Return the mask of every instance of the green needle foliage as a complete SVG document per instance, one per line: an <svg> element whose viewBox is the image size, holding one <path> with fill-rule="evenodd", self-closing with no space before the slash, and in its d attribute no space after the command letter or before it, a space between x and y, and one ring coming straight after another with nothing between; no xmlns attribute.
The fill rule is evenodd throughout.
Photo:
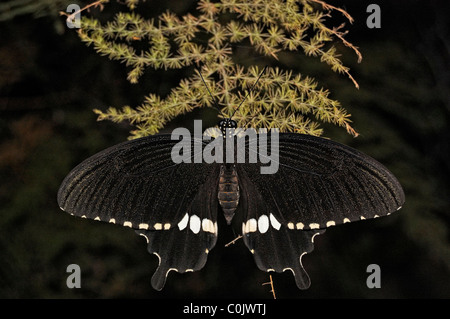
<svg viewBox="0 0 450 319"><path fill-rule="evenodd" d="M338 101L329 98L330 92L319 87L313 78L276 67L267 67L265 74L255 83L265 64L275 65L283 53L300 53L318 58L335 72L346 74L357 88L357 84L339 58L335 43L349 47L361 58L358 49L344 39L343 25L329 29L324 22L334 12L341 13L352 22L351 17L344 11L317 0L222 0L215 2L208 0L199 0L196 12L180 16L168 11L155 18L145 18L133 11L117 13L112 21L101 24L97 18L83 16L79 33L81 40L94 47L99 54L124 63L129 67L128 80L136 84L147 68L160 69L179 69L195 66L190 77L180 79L178 86L163 98L155 94L149 94L141 105L135 108L126 105L120 109L110 107L105 111L95 110L99 120L110 120L116 122L128 121L137 128L132 133L132 139L156 133L177 116L205 106L214 107L214 103L200 77L200 71L214 97L222 107L221 114L228 117L246 96L245 101L233 117L240 127L267 128L279 128L282 133L288 131L319 136L323 132L319 122L330 123L346 128L351 135L358 135L351 126L350 116ZM239 65L235 47L252 46L254 56L263 56L264 60L257 65ZM135 8L139 1L127 1L129 8Z"/></svg>

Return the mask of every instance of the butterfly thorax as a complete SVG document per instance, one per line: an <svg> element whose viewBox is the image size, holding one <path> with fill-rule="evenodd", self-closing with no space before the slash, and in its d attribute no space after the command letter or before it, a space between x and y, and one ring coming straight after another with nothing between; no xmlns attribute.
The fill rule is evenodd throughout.
<svg viewBox="0 0 450 319"><path fill-rule="evenodd" d="M228 224L230 224L235 212L239 202L239 187L238 176L236 170L235 165L231 164L222 165L219 177L218 192L218 196L219 202L223 210L225 218Z"/></svg>
<svg viewBox="0 0 450 319"><path fill-rule="evenodd" d="M232 128L236 129L237 127L237 123L233 120L230 118L223 118L219 123L219 127L224 137L228 136L227 135L226 129L228 128Z"/></svg>

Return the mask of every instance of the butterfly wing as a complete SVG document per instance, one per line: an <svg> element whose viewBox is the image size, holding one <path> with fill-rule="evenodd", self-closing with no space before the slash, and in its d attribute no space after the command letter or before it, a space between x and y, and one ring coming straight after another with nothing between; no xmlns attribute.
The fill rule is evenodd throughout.
<svg viewBox="0 0 450 319"><path fill-rule="evenodd" d="M267 204L272 198L263 198L254 181L248 176L244 166L238 166L238 173L240 185L240 201L241 209L246 212L242 227L242 231L244 242L253 255L258 268L264 271L268 271L283 272L289 269L293 273L297 286L301 289L307 289L310 285L310 279L302 264L302 258L306 253L310 253L314 248L314 236L325 233L325 229L297 231L291 229L280 223L276 217L277 212L270 209L270 205Z"/></svg>
<svg viewBox="0 0 450 319"><path fill-rule="evenodd" d="M157 255L159 259L159 265L152 278L152 286L157 290L162 290L169 271L173 270L181 273L200 270L205 265L209 251L214 247L216 242L218 233L217 229L216 214L218 209L217 190L217 179L218 172L213 172L199 188L193 200L190 205L190 208L183 218L178 224L176 228L170 231L140 230L135 231L146 238L149 252ZM215 169L219 167L214 166Z"/></svg>
<svg viewBox="0 0 450 319"><path fill-rule="evenodd" d="M347 146L326 139L300 134L280 133L278 145L279 149L278 170L275 174L261 174L261 164L238 164L238 174L242 191L241 195L243 208L247 213L243 223L244 241L253 254L259 268L268 271L272 270L279 272L289 269L294 273L298 287L305 290L309 285L309 280L301 264L301 256L313 249L313 239L315 235L323 233L324 228L348 222L388 215L399 209L404 202L404 193L397 179L381 164L372 158ZM269 138L269 150L272 145Z"/></svg>
<svg viewBox="0 0 450 319"><path fill-rule="evenodd" d="M158 290L162 289L167 275L170 270L182 272L199 270L205 264L208 252L214 247L217 236L217 181L220 168L218 164L194 163L174 163L171 156L171 150L178 141L171 140L170 135L156 135L122 143L98 153L80 164L70 172L61 185L58 194L58 203L61 209L73 215L130 227L148 239L148 251L159 256L159 266L152 280L152 285ZM191 149L194 149L192 140Z"/></svg>

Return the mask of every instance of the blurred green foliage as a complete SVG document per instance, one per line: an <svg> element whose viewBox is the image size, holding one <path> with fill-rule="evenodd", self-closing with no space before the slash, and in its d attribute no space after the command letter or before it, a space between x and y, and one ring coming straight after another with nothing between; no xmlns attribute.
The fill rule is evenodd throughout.
<svg viewBox="0 0 450 319"><path fill-rule="evenodd" d="M130 229L72 217L59 210L56 203L56 192L64 176L78 163L92 154L127 138L130 128L127 124L97 123L92 108L111 105L138 105L150 89L159 94L168 94L180 75L175 71L151 71L141 77L139 86L128 83L124 67L99 56L83 45L73 31L66 29L62 35L57 33L52 19L43 17L36 19L27 14L0 23L0 298L78 298L251 297L272 298L269 288L260 285L268 280L268 275L258 270L248 251L240 241L227 249L222 246L234 238L233 229L221 227L221 236L204 269L199 272L181 275L171 272L163 292L152 291L150 278L157 265L157 257L147 254L145 241ZM450 253L449 236L450 214L449 90L450 36L446 13L450 10L448 2L378 1L382 11L382 29L368 29L365 24L367 1L339 1L332 4L345 7L355 20L347 37L361 49L364 59L360 65L343 57L343 62L351 67L360 86L359 91L344 77L335 74L315 59L306 57L299 59L286 54L279 63L314 77L333 92L333 98L350 107L355 128L361 135L355 139L333 126L325 126L324 135L362 150L386 165L398 177L406 192L406 203L401 211L389 217L332 228L315 240L315 251L302 259L312 281L311 289L298 291L290 273L273 275L277 298L328 297L387 298L450 297ZM189 127L191 119L201 117L213 124L217 121L217 112L205 109L174 119L167 128L183 125ZM380 264L382 289L368 289L365 284L367 264ZM82 273L81 289L68 289L66 267L73 263L80 265ZM179 0L170 4L180 12L187 9L189 2ZM156 13L165 11L164 2L147 3Z"/></svg>

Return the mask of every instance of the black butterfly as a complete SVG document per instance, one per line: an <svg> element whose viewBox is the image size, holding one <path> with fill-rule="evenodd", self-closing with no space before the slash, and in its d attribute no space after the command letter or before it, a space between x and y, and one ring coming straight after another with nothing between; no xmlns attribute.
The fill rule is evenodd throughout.
<svg viewBox="0 0 450 319"><path fill-rule="evenodd" d="M152 279L152 286L159 291L163 288L168 273L173 270L181 273L200 270L206 263L207 255L215 245L218 236L217 215L220 206L229 224L236 212L242 214L242 234L245 244L254 256L257 266L264 271L282 272L289 270L293 272L298 288L303 289L310 287L310 280L301 263L302 256L312 251L314 237L325 232L326 228L344 223L385 216L400 209L405 199L401 185L389 170L372 158L352 148L323 138L291 133L279 133L279 166L276 174L261 174L262 163L194 163L174 163L171 153L178 140L172 140L170 135L156 135L125 142L104 150L81 163L70 172L63 182L58 193L58 202L61 209L73 215L130 227L147 239L149 252L159 256L159 265ZM193 138L190 143L192 157L195 157L195 143L201 143L202 150L212 142ZM236 122L229 118L222 121L219 126L225 134L226 127L237 127Z"/></svg>

